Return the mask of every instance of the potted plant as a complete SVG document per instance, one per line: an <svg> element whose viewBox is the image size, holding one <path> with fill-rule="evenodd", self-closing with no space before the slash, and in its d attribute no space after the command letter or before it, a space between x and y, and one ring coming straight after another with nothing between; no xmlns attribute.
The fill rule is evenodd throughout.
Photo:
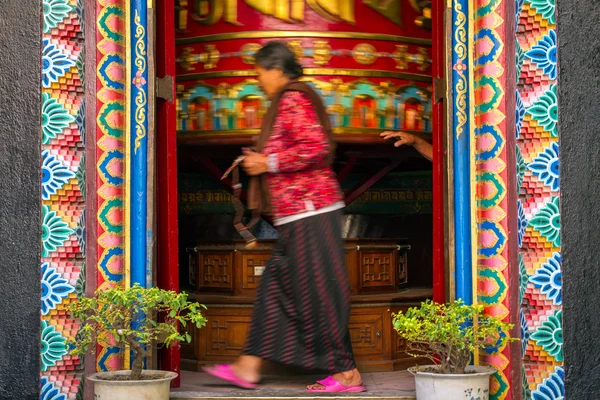
<svg viewBox="0 0 600 400"><path fill-rule="evenodd" d="M416 393L418 400L455 399L478 399L485 400L489 398L489 376L496 372L494 368L483 366L469 366L474 351L484 349L489 346L501 345L508 340L516 340L508 337L508 331L514 326L484 313L484 307L480 305L467 305L460 300L446 304L440 304L429 301L422 303L420 307L411 308L404 313L393 314L394 329L407 341L407 353L414 357L424 357L433 361L435 365L417 366L408 370L415 375Z"/></svg>
<svg viewBox="0 0 600 400"><path fill-rule="evenodd" d="M178 329L180 325L184 328L189 322L199 328L206 324L206 320L201 311L205 306L187 300L187 294L164 290L157 288L143 288L137 285L129 288L117 288L97 291L93 298L79 298L70 308L72 315L82 321L82 325L77 335L71 342L74 348L73 354L85 355L89 348L93 355L98 340L116 345L124 349L128 346L132 353L133 360L131 370L114 371L93 374L87 378L94 383L95 398L117 400L132 400L136 399L153 400L165 400L169 398L170 381L178 376L175 372L148 370L143 371L145 357L149 355L153 346L173 346L184 340L190 343L191 337L187 332L181 334Z"/></svg>

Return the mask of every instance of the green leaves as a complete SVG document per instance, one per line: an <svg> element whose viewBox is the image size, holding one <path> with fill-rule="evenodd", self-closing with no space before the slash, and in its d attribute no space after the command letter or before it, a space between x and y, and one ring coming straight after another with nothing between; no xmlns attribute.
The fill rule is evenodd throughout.
<svg viewBox="0 0 600 400"><path fill-rule="evenodd" d="M201 310L207 308L197 303L188 301L188 295L184 293L177 293L156 288L142 288L137 284L129 289L115 288L103 291L97 291L93 298L80 298L69 307L72 315L82 321L82 326L76 338L71 343L75 346L74 354L85 354L90 346L93 352L97 340L106 341L111 338L120 346L129 345L134 353L136 359L142 359L146 356L148 346L164 344L164 346L169 347L181 341L191 342L191 336L186 332L180 334L179 325L186 327L188 323L192 323L198 328L205 326L207 321Z"/></svg>
<svg viewBox="0 0 600 400"><path fill-rule="evenodd" d="M408 349L414 357L426 357L432 360L440 360L441 366L441 373L463 373L471 358L471 353L477 350L483 350L491 344L500 345L510 338L502 332L508 333L512 326L484 313L484 307L480 305L466 305L460 300L445 304L440 304L427 300L418 308L411 308L404 313L393 314L393 325L398 334L408 341Z"/></svg>

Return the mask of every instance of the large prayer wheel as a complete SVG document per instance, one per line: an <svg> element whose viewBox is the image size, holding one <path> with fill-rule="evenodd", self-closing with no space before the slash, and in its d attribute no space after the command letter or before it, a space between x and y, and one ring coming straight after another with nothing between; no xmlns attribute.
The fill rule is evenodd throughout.
<svg viewBox="0 0 600 400"><path fill-rule="evenodd" d="M427 29L429 8L426 3L418 3L414 0L394 0L385 2L373 0L179 0L176 14L177 36L178 129L180 141L192 141L214 135L238 136L256 133L268 104L255 79L253 54L267 41L277 39L286 41L305 67L305 80L313 84L325 100L335 132L343 138L349 135L377 133L373 130L392 129L426 132L431 131L431 32Z"/></svg>

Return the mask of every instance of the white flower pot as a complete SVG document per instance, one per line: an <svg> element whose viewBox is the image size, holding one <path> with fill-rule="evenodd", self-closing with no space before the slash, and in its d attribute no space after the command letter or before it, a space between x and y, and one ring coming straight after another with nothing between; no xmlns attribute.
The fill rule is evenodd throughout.
<svg viewBox="0 0 600 400"><path fill-rule="evenodd" d="M490 376L496 372L494 368L482 366L468 366L465 374L442 374L430 372L419 372L418 369L435 368L439 366L425 366L409 368L409 371L415 376L416 390L416 400L489 400L489 386Z"/></svg>
<svg viewBox="0 0 600 400"><path fill-rule="evenodd" d="M94 383L94 399L99 400L168 400L170 391L170 382L178 376L174 372L151 370L143 371L143 376L149 376L156 377L156 379L130 381L110 380L113 377L121 375L128 375L131 371L122 370L118 371L96 373L86 378Z"/></svg>

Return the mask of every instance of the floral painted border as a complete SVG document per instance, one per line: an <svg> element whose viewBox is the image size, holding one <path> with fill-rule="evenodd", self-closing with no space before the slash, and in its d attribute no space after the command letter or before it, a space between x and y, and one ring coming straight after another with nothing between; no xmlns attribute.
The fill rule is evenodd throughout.
<svg viewBox="0 0 600 400"><path fill-rule="evenodd" d="M41 375L40 400L64 400L77 398L83 373L83 363L81 359L70 354L67 341L76 335L80 322L72 319L67 309L70 303L84 292L85 278L85 131L83 121L85 111L84 88L84 67L83 2L72 0L43 0L43 9L41 66L42 70L41 125L42 143L41 156L42 216L41 300L41 346L40 355Z"/></svg>
<svg viewBox="0 0 600 400"><path fill-rule="evenodd" d="M564 371L562 317L562 275L560 201L560 145L557 127L558 108L556 91L557 83L557 40L555 14L555 0L518 0L516 13L517 107L517 176L519 196L519 230L522 331L527 332L522 341L523 358L522 376L523 400L536 399L552 400L564 398Z"/></svg>

